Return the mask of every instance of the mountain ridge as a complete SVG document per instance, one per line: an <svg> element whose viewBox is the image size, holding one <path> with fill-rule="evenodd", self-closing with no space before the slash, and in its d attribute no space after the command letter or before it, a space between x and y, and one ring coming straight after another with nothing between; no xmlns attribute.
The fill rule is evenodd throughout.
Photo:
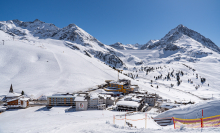
<svg viewBox="0 0 220 133"><path fill-rule="evenodd" d="M66 41L69 41L73 43L65 43L63 44L68 44L68 47L73 49L74 50L78 50L82 52L83 53L89 53L100 60L113 67L120 67L124 65L124 63L117 57L120 56L124 56L122 53L104 44L99 41L94 37L76 25L72 23L65 27L61 28L56 27L55 25L50 23L46 23L37 19L36 19L32 22L24 22L17 19L13 20L3 21L0 21L0 30L1 30L13 36L20 36L24 38L22 39L28 39L27 36L30 36L37 37L40 39L44 39L48 38Z"/></svg>
<svg viewBox="0 0 220 133"><path fill-rule="evenodd" d="M143 49L164 48L166 50L174 50L179 49L181 48L175 45L174 46L175 41L179 40L184 35L185 35L195 40L200 43L204 46L216 52L220 53L220 48L215 44L208 38L205 37L199 33L193 30L192 30L181 24L176 27L168 32L165 36L158 41L154 43L152 44L154 45L149 45L148 43L141 48Z"/></svg>

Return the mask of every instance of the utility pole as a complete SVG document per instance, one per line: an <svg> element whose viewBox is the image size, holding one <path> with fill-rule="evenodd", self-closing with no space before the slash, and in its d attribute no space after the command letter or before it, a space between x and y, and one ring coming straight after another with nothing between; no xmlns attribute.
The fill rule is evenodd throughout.
<svg viewBox="0 0 220 133"><path fill-rule="evenodd" d="M4 44L4 40L2 40L3 42L3 46Z"/></svg>
<svg viewBox="0 0 220 133"><path fill-rule="evenodd" d="M118 82L119 80L119 73L124 70L120 70L116 69L118 72Z"/></svg>

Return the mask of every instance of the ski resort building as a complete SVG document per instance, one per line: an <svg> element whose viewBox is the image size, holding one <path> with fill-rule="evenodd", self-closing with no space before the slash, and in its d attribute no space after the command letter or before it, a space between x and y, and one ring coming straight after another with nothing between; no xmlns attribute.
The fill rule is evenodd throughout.
<svg viewBox="0 0 220 133"><path fill-rule="evenodd" d="M66 93L68 94L53 94L52 96L48 96L47 99L47 106L75 106L75 101L74 103L75 96L72 95L72 94Z"/></svg>
<svg viewBox="0 0 220 133"><path fill-rule="evenodd" d="M84 111L88 109L88 99L87 101L86 97L81 96L77 96L75 99L76 111Z"/></svg>
<svg viewBox="0 0 220 133"><path fill-rule="evenodd" d="M139 87L138 85L131 85L130 88L130 92L133 92L138 91Z"/></svg>
<svg viewBox="0 0 220 133"><path fill-rule="evenodd" d="M100 95L95 95L89 96L88 103L88 108L91 109L98 109L100 110L107 109L105 108L111 105L114 105L116 101L117 98L112 97L109 95L102 95L98 94Z"/></svg>
<svg viewBox="0 0 220 133"><path fill-rule="evenodd" d="M148 103L149 106L155 106L157 99L158 101L159 95L157 94L148 94L146 97L145 102Z"/></svg>
<svg viewBox="0 0 220 133"><path fill-rule="evenodd" d="M102 110L106 109L106 104L99 104L98 106L97 104L98 110Z"/></svg>
<svg viewBox="0 0 220 133"><path fill-rule="evenodd" d="M106 80L106 82L108 85L108 87L104 89L106 90L104 91L111 92L117 92L128 93L132 92L137 88L133 86L131 89L131 81L126 79L120 79L117 81L112 81Z"/></svg>
<svg viewBox="0 0 220 133"><path fill-rule="evenodd" d="M118 97L122 95L124 93L120 92L115 91L117 92L112 91L114 92L109 92L106 91L102 92L99 94L108 95L112 97Z"/></svg>
<svg viewBox="0 0 220 133"><path fill-rule="evenodd" d="M13 99L7 100L7 107L10 108L27 108L29 105L29 98L22 97L18 97Z"/></svg>
<svg viewBox="0 0 220 133"><path fill-rule="evenodd" d="M122 99L116 103L117 106L117 110L124 111L141 111L142 109L145 105L145 96L143 93L142 95L138 94L130 94L126 96Z"/></svg>
<svg viewBox="0 0 220 133"><path fill-rule="evenodd" d="M106 104L106 99L104 97L98 96L90 96L88 103L88 105L90 109L98 109L102 107L103 106L105 106L106 109L106 105L105 102Z"/></svg>
<svg viewBox="0 0 220 133"><path fill-rule="evenodd" d="M137 111L141 110L142 106L140 105L142 104L134 101L118 101L116 105L117 105L117 110L122 111Z"/></svg>

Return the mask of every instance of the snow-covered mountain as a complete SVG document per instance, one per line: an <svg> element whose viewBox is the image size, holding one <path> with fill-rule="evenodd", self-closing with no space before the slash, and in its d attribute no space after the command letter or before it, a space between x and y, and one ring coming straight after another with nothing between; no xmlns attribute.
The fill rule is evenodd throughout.
<svg viewBox="0 0 220 133"><path fill-rule="evenodd" d="M168 63L170 63L174 61L182 61L197 62L201 60L207 60L210 56L208 55L212 55L212 58L217 56L216 61L218 61L218 57L220 52L220 48L211 41L210 39L206 38L199 33L188 28L182 25L178 25L177 27L173 29L161 39L159 40L151 40L147 43L141 47L141 50L150 50L157 51L157 52L156 56L148 56L151 57L147 59L147 62L149 62L150 58L154 58L153 62L154 60L155 62L155 58L157 58L157 62L161 62L162 61ZM203 58L203 57L207 57L208 58Z"/></svg>
<svg viewBox="0 0 220 133"><path fill-rule="evenodd" d="M120 67L124 65L124 64L120 59L119 57L124 56L122 53L106 45L105 45L89 34L74 24L70 24L67 26L63 28L59 28L57 27L53 24L46 23L37 19L32 22L23 22L19 20L0 21L0 30L1 30L13 36L18 36L23 37L20 39L29 39L26 37L30 36L37 37L40 39L44 39L48 38L60 40L63 40L65 45L72 49L81 51L83 53L91 57L95 57L109 65L115 67Z"/></svg>
<svg viewBox="0 0 220 133"><path fill-rule="evenodd" d="M116 49L121 50L126 50L126 46L123 44L119 42L117 42L115 43L108 46L110 46Z"/></svg>
<svg viewBox="0 0 220 133"><path fill-rule="evenodd" d="M140 49L143 45L137 43L135 44L123 44L119 42L117 42L115 43L108 46L110 46L118 50L136 50Z"/></svg>
<svg viewBox="0 0 220 133"><path fill-rule="evenodd" d="M155 44L154 43L158 42L160 40L151 40L139 48L142 50L146 49L150 46Z"/></svg>
<svg viewBox="0 0 220 133"><path fill-rule="evenodd" d="M177 44L177 42L186 38L190 38L198 42L199 43L201 43L203 47L206 47L216 52L220 53L220 48L216 45L209 39L205 37L199 33L188 28L186 27L181 24L179 25L173 29L160 40L155 42L156 41L149 41L150 44L145 48L152 49L161 49L161 48L165 50L173 50L182 49L183 47Z"/></svg>

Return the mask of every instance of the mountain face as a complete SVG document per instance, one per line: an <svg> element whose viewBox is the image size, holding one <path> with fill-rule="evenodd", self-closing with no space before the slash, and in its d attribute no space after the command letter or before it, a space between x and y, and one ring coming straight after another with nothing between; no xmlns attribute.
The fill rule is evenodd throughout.
<svg viewBox="0 0 220 133"><path fill-rule="evenodd" d="M155 59L151 61L153 62L157 60L157 62L163 62L170 63L176 61L178 62L183 61L194 62L194 63L202 60L206 60L208 59L212 60L214 56L218 57L220 52L220 48L213 43L210 39L206 38L197 32L190 29L182 25L178 25L177 27L173 29L161 39L159 40L151 40L147 43L141 47L141 50L146 50L144 49L156 51L157 55ZM150 62L150 58L148 58L148 62ZM217 58L215 62L217 61L218 59ZM149 57L153 58L152 56ZM208 58L203 58L206 57Z"/></svg>
<svg viewBox="0 0 220 133"><path fill-rule="evenodd" d="M126 50L126 46L123 44L119 42L117 42L115 43L108 46L110 46L116 49L121 50Z"/></svg>
<svg viewBox="0 0 220 133"><path fill-rule="evenodd" d="M143 45L137 43L135 44L123 44L119 42L117 42L115 43L108 46L110 46L118 50L136 50L140 49Z"/></svg>
<svg viewBox="0 0 220 133"><path fill-rule="evenodd" d="M0 21L0 30L1 30L13 36L19 36L27 40L29 36L37 37L40 39L44 39L49 38L53 39L62 40L64 41L64 45L74 50L78 50L87 55L91 57L97 58L102 61L111 66L116 67L120 67L124 65L124 63L118 58L124 56L122 53L106 45L105 45L89 34L74 24L70 24L67 26L63 28L59 28L57 27L53 24L43 22L37 19L32 22L23 22L19 20Z"/></svg>
<svg viewBox="0 0 220 133"><path fill-rule="evenodd" d="M146 49L150 46L155 44L154 43L158 42L160 40L151 40L139 48L142 50Z"/></svg>
<svg viewBox="0 0 220 133"><path fill-rule="evenodd" d="M206 38L202 35L201 34L186 27L181 24L179 25L173 29L160 40L156 42L153 42L153 44L149 45L144 46L146 47L142 47L142 49L156 49L173 50L181 49L183 47L176 45L176 42L184 38L184 36L186 36L202 44L203 46L208 48L216 52L220 53L220 48L211 41L210 39Z"/></svg>

